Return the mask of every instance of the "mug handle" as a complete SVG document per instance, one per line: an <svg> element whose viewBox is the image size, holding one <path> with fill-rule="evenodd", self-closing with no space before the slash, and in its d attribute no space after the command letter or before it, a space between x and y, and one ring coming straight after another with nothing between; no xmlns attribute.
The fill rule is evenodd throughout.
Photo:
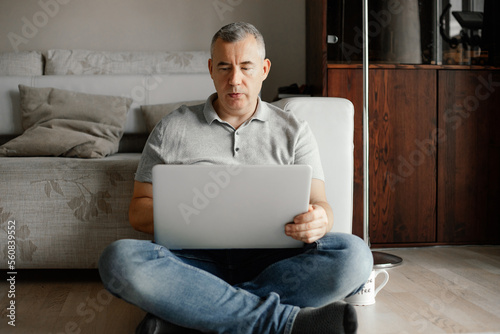
<svg viewBox="0 0 500 334"><path fill-rule="evenodd" d="M376 275L375 273L374 281L375 281L377 276L381 273L383 273L385 277L383 282L375 289L374 298L378 293L387 283L389 279L389 275L387 271L383 269L378 269L380 270L376 270Z"/></svg>

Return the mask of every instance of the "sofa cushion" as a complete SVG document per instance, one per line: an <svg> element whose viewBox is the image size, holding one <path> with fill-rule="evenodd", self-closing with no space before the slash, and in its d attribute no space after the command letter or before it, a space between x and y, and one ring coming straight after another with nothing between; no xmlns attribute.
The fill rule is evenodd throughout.
<svg viewBox="0 0 500 334"><path fill-rule="evenodd" d="M158 74L181 73L208 73L208 60L211 55L207 52L162 52L158 51L144 52L113 52L82 50L49 50L47 53L47 59L45 71L45 75L82 75L87 74L91 75L116 74Z"/></svg>
<svg viewBox="0 0 500 334"><path fill-rule="evenodd" d="M23 134L6 143L0 147L0 155L7 156L58 156L88 158L99 158L118 152L119 139L123 136L127 112L133 99L123 97L87 94L52 88L36 88L19 85L22 117Z"/></svg>
<svg viewBox="0 0 500 334"><path fill-rule="evenodd" d="M205 100L197 100L195 101L190 101L173 103L150 105L145 105L141 106L141 112L146 123L146 126L149 132L151 132L159 121L165 116L184 105L191 106L205 103Z"/></svg>
<svg viewBox="0 0 500 334"><path fill-rule="evenodd" d="M38 76L43 74L43 57L40 52L32 51L24 51L22 52L10 52L0 53L0 76Z"/></svg>

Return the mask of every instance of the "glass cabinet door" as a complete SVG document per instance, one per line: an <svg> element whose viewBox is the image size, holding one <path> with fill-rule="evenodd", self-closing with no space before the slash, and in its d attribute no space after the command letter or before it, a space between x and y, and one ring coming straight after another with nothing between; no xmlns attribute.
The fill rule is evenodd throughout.
<svg viewBox="0 0 500 334"><path fill-rule="evenodd" d="M487 29L490 21L499 20L498 14L488 13L488 7L498 7L494 0L370 0L368 21L369 49L370 62L375 63L404 64L469 65L486 65L488 61L487 39L494 27ZM327 0L327 33L328 37L327 58L330 63L358 63L362 61L362 1Z"/></svg>

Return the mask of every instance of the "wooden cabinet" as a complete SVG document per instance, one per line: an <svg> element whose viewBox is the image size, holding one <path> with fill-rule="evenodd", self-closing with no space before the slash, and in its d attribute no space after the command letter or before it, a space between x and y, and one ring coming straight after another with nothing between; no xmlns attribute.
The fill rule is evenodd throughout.
<svg viewBox="0 0 500 334"><path fill-rule="evenodd" d="M383 64L371 64L369 72L370 181L369 188L370 241L373 247L482 243L500 244L500 181L500 102L500 69L491 67ZM317 95L347 98L353 102L355 110L354 167L354 194L353 233L363 238L363 209L362 68L361 64L339 64L327 60L326 1L307 1L307 80Z"/></svg>
<svg viewBox="0 0 500 334"><path fill-rule="evenodd" d="M439 72L438 89L439 94L438 111L438 124L443 133L442 139L438 144L438 214L437 233L438 241L448 243L500 243L500 90L500 70L443 70Z"/></svg>
<svg viewBox="0 0 500 334"><path fill-rule="evenodd" d="M482 70L431 67L372 65L369 72L370 168L370 240L373 246L382 246L481 243L500 243L500 175L500 70L494 69ZM357 66L341 66L330 64L327 73L327 96L344 97L352 101L355 108L355 168L353 233L362 237L363 227L362 81L362 69Z"/></svg>

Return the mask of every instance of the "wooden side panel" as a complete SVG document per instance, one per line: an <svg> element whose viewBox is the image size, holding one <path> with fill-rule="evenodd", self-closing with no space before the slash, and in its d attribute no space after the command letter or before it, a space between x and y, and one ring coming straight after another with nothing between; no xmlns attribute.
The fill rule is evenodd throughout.
<svg viewBox="0 0 500 334"><path fill-rule="evenodd" d="M326 29L327 5L327 0L307 0L306 5L306 46L307 50L306 57L306 81L311 87L314 95L319 96L326 96L327 91L326 82L327 60Z"/></svg>
<svg viewBox="0 0 500 334"><path fill-rule="evenodd" d="M362 120L363 98L362 93L363 82L361 69L330 69L328 72L328 96L333 97L341 97L349 99L353 103L355 111L354 118L354 183L353 206L353 234L363 238L363 163Z"/></svg>
<svg viewBox="0 0 500 334"><path fill-rule="evenodd" d="M442 70L439 74L439 126L447 135L439 144L438 201L438 242L483 242L500 243L500 130L500 71L476 71Z"/></svg>

